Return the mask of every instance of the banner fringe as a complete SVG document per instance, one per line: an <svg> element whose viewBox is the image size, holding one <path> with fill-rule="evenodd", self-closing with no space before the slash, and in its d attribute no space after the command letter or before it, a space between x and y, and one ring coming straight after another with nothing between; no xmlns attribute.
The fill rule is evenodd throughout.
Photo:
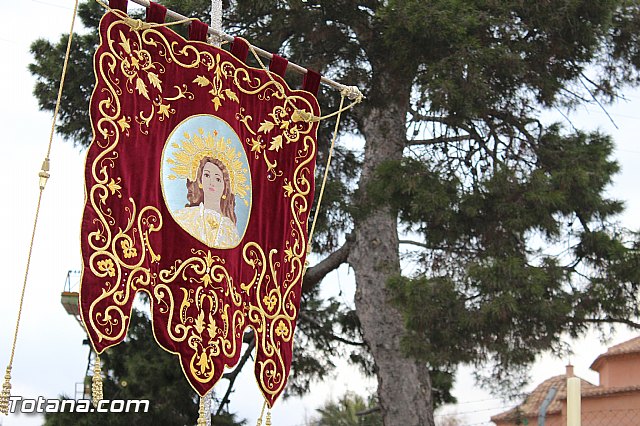
<svg viewBox="0 0 640 426"><path fill-rule="evenodd" d="M93 372L92 383L92 399L94 406L97 406L100 401L104 398L103 391L103 386L101 368L101 361L98 355L95 360Z"/></svg>
<svg viewBox="0 0 640 426"><path fill-rule="evenodd" d="M1 394L0 395L0 412L8 416L9 410L9 403L11 388L10 379L11 381L11 366L7 366L6 372Z"/></svg>

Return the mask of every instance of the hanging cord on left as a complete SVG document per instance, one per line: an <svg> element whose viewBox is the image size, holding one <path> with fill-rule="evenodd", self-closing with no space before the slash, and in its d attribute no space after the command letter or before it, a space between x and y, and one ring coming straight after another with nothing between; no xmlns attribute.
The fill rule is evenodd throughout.
<svg viewBox="0 0 640 426"><path fill-rule="evenodd" d="M61 99L68 64L73 36L73 33L79 0L75 0L71 24L61 77L57 100L53 116L47 152L39 174L39 193L28 252L26 267L19 305L18 312L10 356L0 396L0 413L9 414L9 403L11 391L11 371L14 358L21 316L25 297L25 293L37 226L43 192L49 177L50 163L50 157L55 127Z"/></svg>

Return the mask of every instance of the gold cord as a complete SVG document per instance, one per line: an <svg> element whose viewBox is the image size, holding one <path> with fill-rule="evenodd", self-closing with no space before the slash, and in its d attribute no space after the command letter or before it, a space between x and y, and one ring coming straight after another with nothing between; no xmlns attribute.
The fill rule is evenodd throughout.
<svg viewBox="0 0 640 426"><path fill-rule="evenodd" d="M296 117L301 120L307 122L317 122L334 117L351 108L362 101L364 97L360 91L354 86L345 86L340 92L343 99L348 98L353 101L344 108L342 102L338 110L326 115L318 117L303 110L296 109L294 113L294 122Z"/></svg>
<svg viewBox="0 0 640 426"><path fill-rule="evenodd" d="M267 407L267 403L266 398L263 404L259 418L257 420L256 426L262 426L263 419L265 408Z"/></svg>
<svg viewBox="0 0 640 426"><path fill-rule="evenodd" d="M325 188L328 178L328 174L331 162L334 149L335 142L337 137L341 115L342 107L344 102L345 96L341 95L340 107L336 121L332 138L329 152L326 167L324 173L322 184L320 190L312 224L311 229L308 236L308 242L312 241L313 236L315 229L316 223L319 213L320 207L322 200ZM311 244L308 244L307 255L309 255L311 251Z"/></svg>
<svg viewBox="0 0 640 426"><path fill-rule="evenodd" d="M67 70L73 36L73 31L79 0L75 2L69 35L62 72L56 104L53 116L51 129L47 151L47 153L39 173L39 193L28 252L26 267L19 305L18 312L10 356L0 396L0 412L8 416L8 405L10 394L11 384L10 384L12 364L14 359L17 340L24 301L35 237L43 192L49 177L50 157L56 121L59 110L60 102Z"/></svg>
<svg viewBox="0 0 640 426"><path fill-rule="evenodd" d="M76 0L74 6L72 20L69 32L69 37L66 50L59 89L50 132L50 136L46 158L47 162L50 156L57 117L59 111L60 103L67 71L68 63L70 55L70 51L73 37L73 32L78 5L79 0Z"/></svg>

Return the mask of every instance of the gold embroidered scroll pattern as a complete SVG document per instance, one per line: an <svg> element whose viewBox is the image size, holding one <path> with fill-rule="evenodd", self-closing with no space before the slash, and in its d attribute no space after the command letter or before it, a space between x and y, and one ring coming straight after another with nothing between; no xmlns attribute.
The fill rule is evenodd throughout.
<svg viewBox="0 0 640 426"><path fill-rule="evenodd" d="M198 75L192 83L196 83L201 87L211 86L212 87L209 91L212 97L212 101L216 112L222 105L223 101L230 100L239 104L239 99L235 92L230 89L224 88L223 81L227 79L231 76L231 71L234 67L230 62L226 61L221 64L220 55L216 53L215 60L215 67L213 71L213 76L211 80L203 75Z"/></svg>
<svg viewBox="0 0 640 426"><path fill-rule="evenodd" d="M237 119L250 131L253 136L245 140L257 160L261 154L268 169L267 179L273 182L284 175L278 168L278 162L274 157L289 144L296 143L300 140L301 136L309 135L313 127L312 123L301 121L295 113L294 104L303 104L303 110L312 110L308 102L304 98L297 96L291 96L285 105L276 105L268 115L271 119L262 121L257 130L253 129L250 123L252 117L244 114L243 108L236 115ZM306 143L298 153L298 161L308 155L308 147ZM266 92L273 91L274 82L268 82L260 88ZM268 100L271 96L280 97L276 91L270 95L265 95L263 99ZM241 88L242 92L253 92L253 91Z"/></svg>
<svg viewBox="0 0 640 426"><path fill-rule="evenodd" d="M161 63L152 61L150 53L141 47L144 39L148 45L159 46L154 36L164 42L161 56L169 62L176 62L185 67L194 67L203 62L212 67L212 58L210 54L200 55L197 49L185 48L176 53L162 34L154 30L148 30L141 34L131 30L122 21L115 21L109 25L107 43L110 50L102 54L99 59L101 77L107 87L101 94L106 98L99 102L99 117L97 128L101 138L96 137L95 142L103 149L93 162L92 173L95 183L90 191L91 203L98 217L93 221L97 229L89 233L89 242L93 251L91 269L98 277L110 278L104 283L106 289L101 296L92 303L90 311L91 321L94 321L93 311L96 305L104 299L112 298L118 306L128 303L131 291L150 284L152 277L148 269L141 267L148 252L152 262L160 259L149 244L149 233L160 230L162 223L161 213L153 207L146 207L139 213L137 229L132 227L136 209L135 201L129 198L130 205L124 208L130 215L127 225L112 238L112 230L116 225L111 208L107 204L108 197L116 195L120 198L121 178L110 178L109 170L113 168L119 154L115 150L120 138L120 133L128 134L131 119L123 115L119 98L122 94L121 83L114 73L118 65L126 79L125 88L129 93L135 92L151 101L150 91L155 90L158 94L153 98L150 114L140 112L136 120L140 125L141 132L147 133L143 126L147 126L156 111L160 121L174 113L175 109L163 101L161 76L166 70ZM95 319L99 326L95 328L101 339L118 340L122 335L127 316L117 308L109 308L102 313L96 313ZM164 100L173 101L184 98L194 100L193 94L184 86L174 86L177 94ZM178 61L180 53L186 57L195 56L191 63ZM126 279L123 289L117 284ZM120 267L124 267L131 272L122 272ZM137 260L132 266L127 260ZM136 232L140 235L137 241L135 237ZM125 258L118 255L119 250Z"/></svg>
<svg viewBox="0 0 640 426"><path fill-rule="evenodd" d="M147 29L141 32L134 30L121 21L115 21L109 26L108 35L109 55L114 56L108 76L112 85L117 88L116 94L121 95L120 80L113 74L117 65L126 79L124 89L131 94L135 93L147 99L150 103L147 110L141 110L135 118L141 133L148 134L148 126L155 116L161 122L177 112L170 102L182 99L193 100L195 96L188 89L186 84L173 86L171 96L164 92L162 76L165 72L165 67L160 61L154 61L151 54L145 47L152 46L160 49L160 56L168 63L174 62L186 68L191 68L199 66L204 63L211 67L213 59L210 54L201 54L195 49L186 48L177 51L161 33L154 29ZM132 118L128 116L122 116L117 122L122 132L128 132ZM187 61L185 63L178 60L181 56Z"/></svg>
<svg viewBox="0 0 640 426"><path fill-rule="evenodd" d="M262 120L257 129L252 128L253 118L241 108L236 117L252 135L245 142L256 159L262 157L267 167L267 179L272 182L282 181L283 197L289 197L292 216L289 235L282 258L287 267L276 260L278 253L275 249L269 250L268 261L262 248L258 246L245 246L245 262L255 270L252 284L242 286L245 291L255 286L256 303L249 307L249 319L259 339L258 348L266 358L256 362L256 376L260 382L262 391L272 397L280 393L286 382L287 366L281 354L282 343L291 341L297 314L295 288L300 286L304 269L302 260L306 254L307 242L304 237L307 224L301 218L310 209L306 198L312 189L310 180L313 176L313 171L316 146L312 136L313 124L299 119L296 110L313 111L311 104L304 97L293 95L285 98L283 86L276 81L270 80L263 84L250 78L246 70L238 68L234 76L235 85L241 93L257 95L260 100L269 101L273 98L282 101L282 105L276 104L268 115L269 119ZM295 150L296 167L292 176L288 179L279 168L276 156L285 149ZM284 276L278 277L279 270Z"/></svg>
<svg viewBox="0 0 640 426"><path fill-rule="evenodd" d="M278 251L274 249L269 251L268 259L261 247L254 245L246 245L244 252L245 262L254 269L254 277L250 284L241 286L246 291L255 286L256 304L249 307L249 317L259 339L259 348L267 358L256 362L256 372L263 391L272 396L279 394L284 386L287 370L285 361L281 355L281 342L290 342L293 337L293 324L297 317L297 310L294 289L301 284L304 267L302 260L306 254L307 244L305 237L306 221L302 220L303 214L308 212L309 204L306 198L312 189L310 179L313 175L313 162L316 146L312 137L307 134L296 148L296 167L291 180L283 179L284 196L290 198L290 209L292 213L290 236L286 242L283 261L289 264L286 268L277 259ZM300 132L292 133L291 142L299 141ZM278 276L279 270L284 276Z"/></svg>
<svg viewBox="0 0 640 426"><path fill-rule="evenodd" d="M312 188L309 179L313 172L310 166L315 154L315 144L309 135L300 150L308 151L305 160L299 162L291 181L285 185L285 194L291 198L290 205L292 215L290 236L287 240L284 252L284 262L290 264L286 268L274 259L277 253L275 249L270 251L268 263L269 271L264 280L258 280L256 294L265 296L257 299L257 306L249 307L249 317L260 337L260 347L268 359L256 362L256 371L262 386L263 391L273 396L279 394L282 390L287 372L285 362L280 353L281 342L290 342L293 337L293 324L297 317L294 288L301 286L304 267L302 260L306 254L307 246L303 231L307 224L301 220L302 214L307 212L309 208L306 197ZM263 256L260 263L265 264L264 253L260 252ZM278 271L282 271L284 276L278 277Z"/></svg>
<svg viewBox="0 0 640 426"><path fill-rule="evenodd" d="M156 74L148 70L158 67L150 61L148 53L138 49L120 32L120 48L130 56L125 58L118 56L114 50L115 41L108 37L107 43L112 49L102 53L98 58L100 78L106 87L100 92L103 98L98 104L98 117L94 142L101 150L91 164L91 173L94 182L89 191L88 199L96 216L92 222L94 229L88 233L87 241L93 252L90 257L88 266L91 273L101 280L102 292L90 305L88 321L100 340L117 341L121 339L126 329L127 315L121 307L127 305L137 290L149 287L155 278L148 268L142 266L147 258L153 263L160 260L160 256L155 253L149 242L150 233L159 231L162 227L162 216L155 207L146 206L138 212L135 200L128 197L128 203L120 203L128 221L123 224L116 223L112 207L119 204L109 200L113 197L122 198L122 177L111 175L119 156L116 150L123 133L128 134L128 119L122 115L120 80L113 74L120 62L122 71L127 77L127 84L134 82L140 92L145 87L133 71L138 70L148 71L147 78L158 88L161 84Z"/></svg>
<svg viewBox="0 0 640 426"><path fill-rule="evenodd" d="M285 103L282 85L273 80L262 83L257 79L251 79L245 68L236 68L234 75L234 82L238 90L245 94L257 95L260 100L270 101L272 97L283 101L283 105L275 105L269 114L270 120L263 120L258 129L251 128L253 118L242 109L235 116L253 136L245 140L257 160L261 154L267 166L267 179L274 182L283 176L274 157L281 150L302 140L301 146L296 146L295 160L297 165L291 180L284 178L283 195L291 198L290 207L292 214L290 238L286 242L284 262L289 263L288 269L275 260L278 250L270 250L268 262L262 248L255 244L247 244L244 248L244 259L248 266L254 268L254 277L250 283L241 286L246 291L255 286L256 304L249 307L249 318L259 338L259 346L268 359L256 362L256 371L264 392L274 396L281 391L285 381L286 369L284 360L280 354L280 342L290 342L293 336L293 323L298 316L293 292L295 285L301 285L303 269L302 260L306 254L307 246L303 230L307 227L300 217L310 209L306 197L311 191L310 179L313 175L313 159L315 155L315 141L311 135L313 124L299 119L295 112L296 107L304 111L313 111L310 104L304 97L291 95ZM284 277L278 277L277 271L283 271Z"/></svg>
<svg viewBox="0 0 640 426"><path fill-rule="evenodd" d="M247 304L236 290L232 279L224 265L224 259L212 255L210 251L192 250L194 256L184 261L178 260L171 268L159 271L160 282L155 286L154 293L155 301L159 306L160 312L167 315L167 331L172 340L179 342L185 340L194 353L188 363L192 376L202 383L208 383L222 372L215 372L214 358L221 355L234 360L238 354L237 342L241 340L245 324ZM180 285L183 295L180 308L176 310L177 304L170 286ZM216 322L217 318L221 319L221 325ZM225 303L229 299L231 304Z"/></svg>
<svg viewBox="0 0 640 426"><path fill-rule="evenodd" d="M310 180L313 176L314 170L312 162L316 154L316 145L314 139L309 135L305 135L301 148L298 149L296 159L297 165L292 181L283 186L285 196L290 198L290 206L294 219L291 224L291 238L287 241L285 249L285 260L291 264L282 286L286 289L285 298L292 290L295 283L301 284L304 271L302 260L306 254L308 246L308 242L305 238L307 227L307 222L300 219L301 215L310 211L308 197L312 189Z"/></svg>
<svg viewBox="0 0 640 426"><path fill-rule="evenodd" d="M162 218L160 213L155 207L144 207L137 216L134 199L129 199L131 205L124 208L129 212L129 219L125 229L120 229L113 239L109 233L101 237L105 239L111 239L108 249L99 249L94 251L89 260L89 268L96 277L104 279L102 283L102 294L91 303L89 311L89 320L100 340L119 341L125 331L125 324L128 316L120 307L127 305L137 290L149 288L155 278L148 268L142 266L148 256L152 262L160 261L160 257L154 252L149 242L149 234L160 230L162 226ZM103 301L109 301L109 306L100 311ZM108 224L101 223L100 229L109 229ZM95 209L98 203L92 198L92 203ZM99 206L97 211L103 208Z"/></svg>
<svg viewBox="0 0 640 426"><path fill-rule="evenodd" d="M162 81L160 77L165 71L165 66L152 60L149 52L141 47L144 43L158 47L163 58L169 63L173 62L185 68L193 68L204 64L209 71L214 68L215 61L211 53L199 51L191 46L177 47L175 42L171 44L162 33L151 29L141 32L130 30L121 20L109 24L107 43L110 49L103 53L99 59L101 78L107 87L102 93L105 98L99 104L100 118L97 124L101 138L96 138L96 142L102 149L93 164L93 176L95 183L91 189L91 203L98 217L94 222L97 229L91 232L89 237L90 245L94 252L91 257L91 270L97 277L105 279L102 294L92 302L89 312L91 324L101 340L117 341L122 337L128 316L118 307L128 303L130 298L138 289L148 287L157 278L146 268L141 267L147 254L153 263L159 260L149 243L149 233L161 229L162 219L160 212L152 207L146 207L143 211L154 212L151 216L140 214L138 228L132 227L136 213L136 205L134 199L129 199L130 206L124 208L129 218L126 226L113 236L112 231L117 225L106 199L116 194L120 199L121 179L110 177L110 172L118 158L117 147L121 134L129 134L130 117L123 115L119 96L123 94L122 83L114 73L117 66L125 77L124 88L128 93L135 93L151 101L150 113L140 112L136 120L144 134L155 112L161 121L176 111L162 101ZM244 318L236 313L231 315L226 311L220 314L226 324L221 329L228 335L230 329L241 327ZM213 357L221 352L228 356L235 356L235 338L220 344L213 344L210 351ZM207 382L213 375L205 374L208 366L204 356L205 349L200 344L198 361L191 363L200 370L196 376ZM183 98L193 101L194 95L185 86L175 86L178 95L164 99L172 101ZM107 300L111 300L116 303L100 312L98 305ZM203 319L200 314L194 324L195 330L203 331L201 326ZM195 351L198 340L191 336L189 344ZM211 322L209 332L214 335L218 328ZM213 274L207 276L220 281L220 274ZM157 286L155 293L160 294L165 287ZM238 295L234 293L234 303L241 303ZM181 337L171 334L178 342ZM185 268L193 258L184 262ZM129 259L136 262L132 265L128 264ZM136 238L136 228L140 236ZM131 272L123 271L123 266Z"/></svg>

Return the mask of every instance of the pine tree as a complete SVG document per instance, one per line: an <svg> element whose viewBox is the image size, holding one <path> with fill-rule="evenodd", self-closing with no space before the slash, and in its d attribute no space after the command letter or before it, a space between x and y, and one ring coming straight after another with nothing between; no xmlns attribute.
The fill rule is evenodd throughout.
<svg viewBox="0 0 640 426"><path fill-rule="evenodd" d="M637 298L640 275L637 235L616 225L616 215L623 211L623 203L606 197L605 191L619 167L611 157L614 143L608 135L567 130L558 125L544 126L539 115L547 108L570 108L587 103L605 104L617 99L626 86L638 83L640 8L638 0L476 1L448 0L299 0L277 1L236 0L225 3L225 30L343 82L361 87L367 99L345 119L344 131L358 135L364 143L363 152L341 143L330 173L331 180L321 212L315 250L326 257L308 270L303 287L305 293L300 327L308 348L339 350L335 340L351 341L351 358L378 375L380 408L386 425L433 425L433 399L450 385L432 386L432 377L450 377L461 362L490 366L492 384L513 383L542 350L561 351L563 336L581 336L589 327L620 323L639 328ZM32 47L36 58L31 70L40 79L35 92L43 108L50 109L59 69L59 45L37 40ZM354 271L356 283L355 312L319 299L318 285L327 274L346 262ZM64 102L59 132L80 144L89 143L85 110L74 106L86 101L90 86L80 82ZM293 377L293 389L305 390L305 377L314 377L331 364L325 357L310 357L304 350L297 353L307 358ZM203 0L162 2L184 14L197 10L202 18L210 2ZM84 66L93 46L88 35L73 62ZM321 95L324 111L335 109L338 95L327 91ZM402 262L412 262L412 275L402 275ZM320 165L327 148L324 141L320 148Z"/></svg>

